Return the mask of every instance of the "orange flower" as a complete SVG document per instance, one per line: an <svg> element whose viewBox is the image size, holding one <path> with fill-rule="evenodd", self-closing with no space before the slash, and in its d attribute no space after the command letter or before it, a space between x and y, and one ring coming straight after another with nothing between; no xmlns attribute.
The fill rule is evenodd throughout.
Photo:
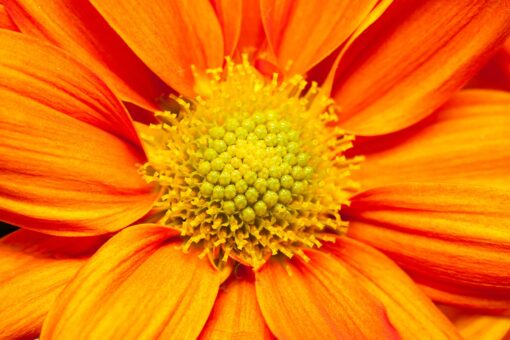
<svg viewBox="0 0 510 340"><path fill-rule="evenodd" d="M430 300L491 312L504 312L510 309L510 170L510 93L476 90L457 92L510 33L510 1L322 1L197 1L156 0L147 5L135 0L111 1L3 1L13 24L0 12L1 26L22 31L0 30L0 216L3 221L22 228L0 240L0 336L55 338L245 338L457 338L457 331Z"/></svg>

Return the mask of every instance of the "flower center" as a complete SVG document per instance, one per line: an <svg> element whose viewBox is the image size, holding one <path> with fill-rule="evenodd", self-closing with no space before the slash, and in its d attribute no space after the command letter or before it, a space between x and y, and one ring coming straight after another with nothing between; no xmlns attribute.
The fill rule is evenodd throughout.
<svg viewBox="0 0 510 340"><path fill-rule="evenodd" d="M239 226L238 222L255 226L253 234L259 236L261 230L268 229L270 220L277 219L279 224L290 223L292 219L292 212L301 208L292 203L310 201L308 189L314 170L309 164L309 156L300 145L298 132L292 128L289 122L280 118L277 112L271 111L257 112L252 117L236 118L229 118L224 124L212 126L199 143L200 161L194 168L201 177L200 194L213 202L217 202L222 214L226 215L230 223L236 224L232 231L236 231Z"/></svg>
<svg viewBox="0 0 510 340"><path fill-rule="evenodd" d="M346 222L342 221L339 211L342 204L346 204L355 184L349 180L349 173L359 160L346 158L341 154L351 146L352 138L334 125L336 115L331 110L331 100L322 97L314 84L304 93L306 82L299 76L279 83L276 75L271 82L262 77L246 61L239 65L227 60L227 69L209 71L209 78L197 77L198 89L203 95L192 100L176 99L181 107L179 112L160 112L156 114L161 123L150 127L152 131L141 136L146 142L149 161L139 169L146 182L157 183L163 192L155 207L159 211L158 222L179 229L184 238L183 249L187 250L193 246L203 247L202 255L208 255L215 265L220 266L230 258L240 263L258 268L271 256L306 257L302 249L321 246L321 241L331 240L333 235L345 232Z"/></svg>

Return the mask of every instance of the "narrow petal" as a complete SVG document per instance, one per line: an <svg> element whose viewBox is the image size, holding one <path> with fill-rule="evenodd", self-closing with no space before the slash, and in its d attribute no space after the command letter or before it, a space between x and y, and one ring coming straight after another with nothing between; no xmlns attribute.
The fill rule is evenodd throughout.
<svg viewBox="0 0 510 340"><path fill-rule="evenodd" d="M254 280L247 275L240 275L236 272L222 287L219 293L212 312L201 334L200 339L272 339L271 334L264 321L257 301L255 289Z"/></svg>
<svg viewBox="0 0 510 340"><path fill-rule="evenodd" d="M362 33L382 16L394 0L380 0L365 17L356 29L342 45L338 48L338 52L335 57L335 53L331 54L328 58L318 65L317 69L312 69L310 74L308 75L313 77L319 76L321 87L328 97L330 97L334 79L340 62L353 43Z"/></svg>
<svg viewBox="0 0 510 340"><path fill-rule="evenodd" d="M360 284L379 300L383 303L388 313L388 317L403 339L415 339L418 333L422 338L437 339L454 339L459 337L454 327L435 305L424 294L404 272L392 261L376 250L346 237L341 237L336 240L335 244L327 244L326 249L332 252L349 270L356 280Z"/></svg>
<svg viewBox="0 0 510 340"><path fill-rule="evenodd" d="M403 131L389 135L362 139L355 144L355 153L364 155L366 159L360 170L353 173L364 189L390 184L410 182L442 182L492 186L502 188L510 188L510 124L510 93L482 90L462 91L437 112L421 123Z"/></svg>
<svg viewBox="0 0 510 340"><path fill-rule="evenodd" d="M16 31L18 31L18 28L7 11L4 5L0 2L0 29L6 29Z"/></svg>
<svg viewBox="0 0 510 340"><path fill-rule="evenodd" d="M496 291L481 290L477 288L469 287L458 285L453 285L448 282L442 282L424 274L411 273L413 279L427 295L436 302L470 310L477 311L481 313L508 313L510 310L510 294L506 292L499 293Z"/></svg>
<svg viewBox="0 0 510 340"><path fill-rule="evenodd" d="M77 274L59 297L44 323L41 338L87 339L94 338L112 338L133 339L148 338L181 339L196 338L202 329L213 306L220 284L220 275L210 265L208 261L199 259L197 251L186 254L181 250L177 239L170 240L178 234L169 228L147 225L140 225L125 229L109 240L87 263Z"/></svg>
<svg viewBox="0 0 510 340"><path fill-rule="evenodd" d="M510 213L508 209L510 202L510 191L449 184L411 184L382 187L361 193L352 199L352 205L346 213L352 221L348 234L352 237L380 249L392 258L413 276L423 277L434 283L436 289L444 287L462 292L476 291L479 296L508 301L510 295Z"/></svg>
<svg viewBox="0 0 510 340"><path fill-rule="evenodd" d="M333 90L333 96L340 108L339 122L342 127L363 135L370 135L390 133L409 126L430 114L442 104L478 70L509 33L510 27L510 6L508 1L474 0L453 1L446 3L442 0L423 1L419 0L400 0L394 2L383 15L358 38L341 61Z"/></svg>
<svg viewBox="0 0 510 340"><path fill-rule="evenodd" d="M392 339L396 337L395 331L388 320L384 307L365 289L358 284L353 276L332 256L324 253L314 251L306 254L311 257L311 262L305 263L297 259L289 261L271 261L256 274L256 292L260 307L267 323L272 332L277 338L292 339L308 338L313 339L322 339L337 338L339 333L346 338L353 339Z"/></svg>
<svg viewBox="0 0 510 340"><path fill-rule="evenodd" d="M275 54L279 66L283 70L291 63L289 74L304 74L311 68L342 44L357 27L378 1L370 0L348 2L340 0L331 0L318 2L310 1L285 1L261 0L261 7L262 19L269 44Z"/></svg>
<svg viewBox="0 0 510 340"><path fill-rule="evenodd" d="M467 315L455 321L455 325L459 330L464 339L469 340L495 340L508 339L505 335L510 334L510 317L502 317L482 315Z"/></svg>
<svg viewBox="0 0 510 340"><path fill-rule="evenodd" d="M224 48L224 54L227 56L231 56L236 48L239 38L241 30L241 23L243 18L242 13L244 2L235 0L211 0L214 7L223 32Z"/></svg>
<svg viewBox="0 0 510 340"><path fill-rule="evenodd" d="M252 52L258 50L265 41L265 36L260 9L260 0L244 0L242 3L242 14L241 31L237 48L238 51L242 53L247 52Z"/></svg>
<svg viewBox="0 0 510 340"><path fill-rule="evenodd" d="M103 239L98 237L90 238L67 238L55 237L24 230L20 230L0 239L0 298L2 302L2 308L0 308L0 339L33 339L39 336L43 321L50 307L57 296L88 258L102 243Z"/></svg>
<svg viewBox="0 0 510 340"><path fill-rule="evenodd" d="M149 70L110 27L87 0L47 0L42 7L41 2L36 0L6 0L8 10L17 24L24 33L44 39L68 51L74 56L80 59L97 74L101 76L112 89L116 90L121 98L139 105L148 109L157 109L156 102L158 97L169 92L167 86Z"/></svg>
<svg viewBox="0 0 510 340"><path fill-rule="evenodd" d="M151 207L157 193L141 179L137 171L137 164L145 162L143 151L133 126L124 108L102 81L81 65L59 50L41 41L16 32L0 30L0 135L0 215L3 221L22 227L62 235L76 235L105 233L122 228L143 216Z"/></svg>
<svg viewBox="0 0 510 340"><path fill-rule="evenodd" d="M465 340L495 340L508 339L504 336L510 331L510 317L506 316L475 314L471 312L460 309L448 308L443 307L441 308L452 321L457 328Z"/></svg>
<svg viewBox="0 0 510 340"><path fill-rule="evenodd" d="M149 7L144 1L133 0L100 1L92 0L91 2L107 21L131 48L145 63L151 69L170 86L179 92L186 95L193 95L193 78L190 66L195 65L199 71L221 66L223 62L223 38L221 28L211 3L207 0L186 1L182 0L153 0Z"/></svg>

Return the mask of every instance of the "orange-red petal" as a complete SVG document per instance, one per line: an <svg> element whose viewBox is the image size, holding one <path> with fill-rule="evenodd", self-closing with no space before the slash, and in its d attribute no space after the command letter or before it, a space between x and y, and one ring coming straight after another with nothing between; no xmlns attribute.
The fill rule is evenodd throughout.
<svg viewBox="0 0 510 340"><path fill-rule="evenodd" d="M378 1L368 0L349 2L338 0L331 0L318 2L312 1L285 1L261 0L261 9L262 19L269 44L275 55L280 69L284 70L291 63L288 73L293 74L297 73L304 74L342 44L357 27Z"/></svg>
<svg viewBox="0 0 510 340"><path fill-rule="evenodd" d="M169 92L165 84L150 71L111 28L87 0L46 0L42 3L37 0L7 0L6 3L9 11L16 23L24 33L45 39L70 52L74 57L78 58L104 79L107 84L118 93L121 98L149 109L156 109L158 97Z"/></svg>
<svg viewBox="0 0 510 340"><path fill-rule="evenodd" d="M492 57L477 75L471 79L467 86L471 88L481 88L498 89L508 91L510 91L510 38L505 43Z"/></svg>
<svg viewBox="0 0 510 340"><path fill-rule="evenodd" d="M497 340L508 339L504 336L510 332L510 317L508 316L489 315L477 314L465 310L440 306L441 308L454 324L465 340Z"/></svg>
<svg viewBox="0 0 510 340"><path fill-rule="evenodd" d="M9 14L8 13L4 5L0 1L0 29L6 29L15 31L19 31L16 25Z"/></svg>
<svg viewBox="0 0 510 340"><path fill-rule="evenodd" d="M214 339L218 340L225 339L271 339L272 337L264 321L257 301L254 282L252 278L247 275L240 275L236 272L222 287L220 290L212 312L201 334L200 339Z"/></svg>
<svg viewBox="0 0 510 340"><path fill-rule="evenodd" d="M437 112L422 122L406 130L389 135L361 139L355 142L355 153L364 155L367 159L362 164L360 170L352 173L364 189L384 185L409 182L443 182L493 186L501 188L510 188L510 93L485 90L466 90L459 93Z"/></svg>
<svg viewBox="0 0 510 340"><path fill-rule="evenodd" d="M442 0L425 1L417 0L400 0L393 3L384 14L357 39L347 52L340 64L333 90L333 96L340 108L339 122L342 127L363 135L370 135L390 133L406 127L425 117L442 104L472 76L483 64L494 50L504 41L510 30L510 5L509 1L475 0L452 1L446 3Z"/></svg>
<svg viewBox="0 0 510 340"><path fill-rule="evenodd" d="M183 95L193 95L193 78L190 66L195 65L199 71L221 66L223 62L224 48L222 31L214 10L209 0L197 0L193 1L179 0L153 0L149 5L143 1L135 0L98 1L94 0L90 1L107 21L131 48L145 63L152 70L169 85Z"/></svg>
<svg viewBox="0 0 510 340"><path fill-rule="evenodd" d="M242 3L242 15L241 30L237 48L238 52L253 52L260 48L265 41L265 36L260 9L260 0L244 0Z"/></svg>
<svg viewBox="0 0 510 340"><path fill-rule="evenodd" d="M87 259L102 243L103 239L98 237L90 238L67 238L55 237L24 230L20 230L0 239L0 297L1 301L0 316L0 339L33 339L39 336L43 321L53 302L61 291Z"/></svg>
<svg viewBox="0 0 510 340"><path fill-rule="evenodd" d="M200 259L196 251L185 254L180 247L176 232L168 228L149 225L140 225L124 229L106 243L87 263L77 274L60 295L45 321L41 336L48 339L55 338L81 339L100 338L118 338L129 339L152 338L196 338L202 329L213 306L220 284L220 273L214 270L206 259Z"/></svg>
<svg viewBox="0 0 510 340"><path fill-rule="evenodd" d="M224 54L228 56L232 55L237 45L240 36L241 28L241 23L243 19L242 12L244 1L230 0L210 0L214 7L223 32L224 48Z"/></svg>
<svg viewBox="0 0 510 340"><path fill-rule="evenodd" d="M509 301L510 293L510 213L508 209L510 202L510 191L480 187L449 184L410 184L382 187L361 193L352 199L352 205L346 213L352 221L348 233L352 237L382 250L404 268L413 277L422 277L433 283L438 290L442 287L467 293L475 290L479 296ZM454 299L442 302L458 304Z"/></svg>
<svg viewBox="0 0 510 340"><path fill-rule="evenodd" d="M482 290L475 288L456 285L453 285L448 282L442 282L429 276L412 273L413 279L427 295L434 301L469 310L477 311L481 313L510 313L510 295L507 291L499 294L495 291L491 292L487 290Z"/></svg>
<svg viewBox="0 0 510 340"><path fill-rule="evenodd" d="M403 339L415 339L418 333L422 338L437 339L454 339L459 337L454 327L435 305L431 301L395 263L376 250L346 237L341 237L336 240L335 244L326 244L325 249L332 252L349 270L357 282L384 304L391 322Z"/></svg>
<svg viewBox="0 0 510 340"><path fill-rule="evenodd" d="M371 338L391 339L396 337L395 331L388 320L384 307L364 288L358 284L353 276L331 255L316 251L312 251L307 253L311 259L307 264L298 259L277 261L273 260L267 263L256 275L256 293L262 313L271 331L277 338L290 339L298 339L302 338L319 339L336 338L340 335L346 339Z"/></svg>
<svg viewBox="0 0 510 340"><path fill-rule="evenodd" d="M95 234L109 232L122 228L143 216L151 207L157 193L141 179L137 171L137 164L145 162L145 157L133 126L124 108L102 81L82 65L60 50L41 41L16 32L0 30L0 121L0 216L3 221L30 229L62 235Z"/></svg>

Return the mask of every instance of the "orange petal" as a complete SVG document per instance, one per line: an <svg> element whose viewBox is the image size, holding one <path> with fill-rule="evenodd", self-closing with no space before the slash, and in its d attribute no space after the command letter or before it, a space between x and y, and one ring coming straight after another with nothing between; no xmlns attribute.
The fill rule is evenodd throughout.
<svg viewBox="0 0 510 340"><path fill-rule="evenodd" d="M277 61L281 69L286 69L290 61L292 64L288 73L293 74L297 73L304 74L342 44L357 27L378 1L368 0L349 2L338 0L331 0L318 2L310 1L285 1L261 0L261 7L262 19L269 43L276 56Z"/></svg>
<svg viewBox="0 0 510 340"><path fill-rule="evenodd" d="M162 79L180 93L188 96L193 95L193 78L190 66L195 65L199 71L221 66L223 62L223 40L221 28L212 6L208 0L185 1L181 0L152 0L149 7L144 1L135 0L101 1L93 0L91 2L107 21L140 58Z"/></svg>
<svg viewBox="0 0 510 340"><path fill-rule="evenodd" d="M325 94L330 98L334 79L340 62L355 40L382 15L393 2L395 0L380 0L365 17L349 37L336 51L331 54L315 67L308 72L308 79L317 81Z"/></svg>
<svg viewBox="0 0 510 340"><path fill-rule="evenodd" d="M510 309L510 296L507 291L500 294L495 291L491 292L470 287L455 285L440 281L426 275L420 275L412 272L413 279L427 295L433 300L439 303L449 304L448 305L480 312L481 313L509 313Z"/></svg>
<svg viewBox="0 0 510 340"><path fill-rule="evenodd" d="M223 31L224 49L224 54L230 56L232 55L239 39L241 28L242 14L243 2L236 0L211 0L216 12L219 21Z"/></svg>
<svg viewBox="0 0 510 340"><path fill-rule="evenodd" d="M18 28L8 13L4 5L0 1L0 29L6 29L16 31L18 31Z"/></svg>
<svg viewBox="0 0 510 340"><path fill-rule="evenodd" d="M3 221L30 229L62 235L79 235L104 233L122 228L144 215L150 208L157 194L142 180L137 172L137 164L145 162L145 158L134 128L124 108L102 81L81 65L59 50L43 42L12 31L0 30L0 79L0 163L0 216Z"/></svg>
<svg viewBox="0 0 510 340"><path fill-rule="evenodd" d="M510 189L510 116L510 93L482 90L462 91L440 110L424 121L406 130L390 135L363 139L355 142L355 153L365 155L366 161L362 163L360 170L353 173L364 189L383 185L410 182L441 182L486 185Z"/></svg>
<svg viewBox="0 0 510 340"><path fill-rule="evenodd" d="M384 14L357 39L341 61L333 90L333 96L341 109L339 122L342 127L363 135L371 135L389 133L406 127L425 117L442 104L472 76L483 64L508 34L510 27L510 7L506 1L472 0L453 1L446 3L442 0L423 1L419 0L401 0L394 2Z"/></svg>
<svg viewBox="0 0 510 340"><path fill-rule="evenodd" d="M24 230L20 230L0 239L0 296L2 307L0 311L0 338L7 339L35 338L39 336L43 321L52 303L61 291L87 259L100 245L104 241L100 238L67 238L55 237Z"/></svg>
<svg viewBox="0 0 510 340"><path fill-rule="evenodd" d="M506 339L505 336L510 330L510 317L491 315L475 314L471 312L460 309L456 309L445 307L440 307L452 321L457 328L465 340L497 340Z"/></svg>
<svg viewBox="0 0 510 340"><path fill-rule="evenodd" d="M102 338L144 339L153 338L196 338L202 329L213 306L220 284L220 273L215 271L206 260L199 259L197 251L186 254L180 249L179 239L170 240L178 234L169 228L147 225L140 225L125 229L111 239L87 262L61 294L46 319L43 327L42 338L64 338L69 339Z"/></svg>
<svg viewBox="0 0 510 340"><path fill-rule="evenodd" d="M253 278L244 275L238 276L239 272L233 275L220 290L212 312L201 334L200 339L271 339L272 337L265 323L258 305Z"/></svg>
<svg viewBox="0 0 510 340"><path fill-rule="evenodd" d="M466 315L455 321L455 325L465 340L496 340L505 339L505 335L510 334L510 318L506 317L501 317L482 315Z"/></svg>
<svg viewBox="0 0 510 340"><path fill-rule="evenodd" d="M382 250L413 276L422 276L434 283L437 288L444 287L468 293L474 290L480 296L507 300L510 296L510 213L508 209L510 198L510 191L449 184L410 184L377 188L362 193L352 198L352 205L346 213L353 220L347 233L352 237ZM443 302L455 303L455 300Z"/></svg>
<svg viewBox="0 0 510 340"><path fill-rule="evenodd" d="M265 39L265 35L260 10L260 0L242 0L242 14L241 31L237 48L238 51L242 52L257 50L263 43Z"/></svg>
<svg viewBox="0 0 510 340"><path fill-rule="evenodd" d="M258 301L264 317L273 334L278 338L291 339L309 338L320 339L337 338L339 333L349 339L389 339L396 338L396 334L386 315L385 309L371 294L358 284L353 276L331 255L316 251L310 251L307 255L311 257L311 262L305 263L298 259L286 261L270 261L256 275L256 290Z"/></svg>
<svg viewBox="0 0 510 340"><path fill-rule="evenodd" d="M437 339L454 339L459 337L453 326L429 299L395 263L376 250L346 237L341 237L336 240L335 244L326 244L327 250L332 252L349 270L357 282L365 288L384 305L388 313L388 317L403 339L415 339L418 333L422 338Z"/></svg>
<svg viewBox="0 0 510 340"><path fill-rule="evenodd" d="M132 102L148 109L157 109L156 102L158 97L169 92L167 86L149 70L110 27L87 0L52 0L44 1L43 7L39 0L7 0L7 5L10 13L17 24L24 33L45 39L70 52L82 61L104 79L109 86L118 92L122 99Z"/></svg>

